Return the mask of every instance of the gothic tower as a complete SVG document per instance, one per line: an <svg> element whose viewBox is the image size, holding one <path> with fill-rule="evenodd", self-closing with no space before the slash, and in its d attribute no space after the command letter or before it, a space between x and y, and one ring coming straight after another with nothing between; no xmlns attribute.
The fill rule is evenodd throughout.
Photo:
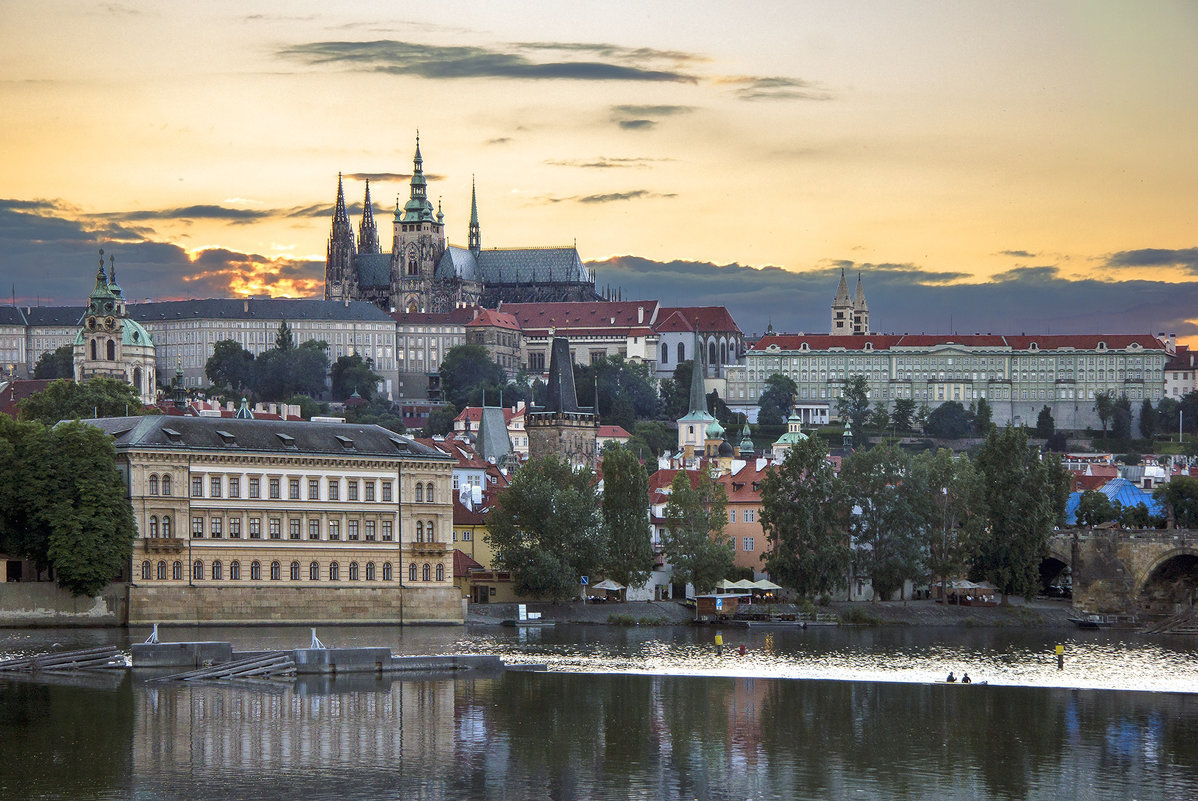
<svg viewBox="0 0 1198 801"><path fill-rule="evenodd" d="M596 409L587 409L578 405L568 338L554 336L552 340L546 402L545 407L529 410L526 414L526 430L528 434L529 456L534 459L553 454L577 467L594 467L599 419Z"/></svg>
<svg viewBox="0 0 1198 801"><path fill-rule="evenodd" d="M443 220L435 212L427 196L427 182L423 173L423 163L417 134L409 201L401 208L397 205L394 221L394 233L391 270L392 307L407 312L429 310L431 306L434 272L436 265L446 248Z"/></svg>
<svg viewBox="0 0 1198 801"><path fill-rule="evenodd" d="M374 219L370 192L369 181L367 178L365 188L365 194L362 219L359 226L358 249L358 254L376 254L380 253L377 227Z"/></svg>
<svg viewBox="0 0 1198 801"><path fill-rule="evenodd" d="M472 177L472 189L471 212L468 233L468 249L477 257L481 249L481 236L478 216L476 192L474 180Z"/></svg>
<svg viewBox="0 0 1198 801"><path fill-rule="evenodd" d="M689 399L689 409L687 414L677 420L678 432L678 449L683 459L689 464L693 459L706 455L707 447L707 433L710 426L714 423L718 426L716 419L708 412L704 378L705 370L702 345L697 332L694 337L694 352Z"/></svg>
<svg viewBox="0 0 1198 801"><path fill-rule="evenodd" d="M854 306L848 290L845 274L842 267L839 285L831 309L831 325L830 334L836 336L853 335L854 311Z"/></svg>
<svg viewBox="0 0 1198 801"><path fill-rule="evenodd" d="M345 203L341 174L339 173L336 205L327 249L325 285L325 300L357 299L357 279L354 261L356 254L355 242Z"/></svg>
<svg viewBox="0 0 1198 801"><path fill-rule="evenodd" d="M866 303L861 276L859 272L856 290L856 294L853 306L853 333L857 335L868 335L870 332L868 307Z"/></svg>

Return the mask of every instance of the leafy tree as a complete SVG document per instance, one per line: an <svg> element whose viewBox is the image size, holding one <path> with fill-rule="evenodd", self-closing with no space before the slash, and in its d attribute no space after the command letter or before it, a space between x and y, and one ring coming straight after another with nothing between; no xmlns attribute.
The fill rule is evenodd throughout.
<svg viewBox="0 0 1198 801"><path fill-rule="evenodd" d="M710 414L714 416L726 430L730 429L737 417L731 410L726 403L719 395L718 390L714 390L706 396L707 408Z"/></svg>
<svg viewBox="0 0 1198 801"><path fill-rule="evenodd" d="M992 411L987 399L983 397L977 401L973 411L973 429L976 436L986 436L989 432L992 422Z"/></svg>
<svg viewBox="0 0 1198 801"><path fill-rule="evenodd" d="M1139 424L1141 437L1147 440L1152 440L1156 435L1158 431L1158 425L1157 414L1152 405L1151 401L1145 398L1141 406Z"/></svg>
<svg viewBox="0 0 1198 801"><path fill-rule="evenodd" d="M211 383L217 387L227 388L233 392L252 386L254 374L254 355L234 340L221 340L215 344L212 355L205 364L205 373Z"/></svg>
<svg viewBox="0 0 1198 801"><path fill-rule="evenodd" d="M948 401L943 403L930 413L925 428L926 432L934 437L942 439L957 439L967 436L973 428L967 412L960 402L954 401Z"/></svg>
<svg viewBox="0 0 1198 801"><path fill-rule="evenodd" d="M926 402L921 404L912 419L913 426L922 430L926 429L930 417L931 411Z"/></svg>
<svg viewBox="0 0 1198 801"><path fill-rule="evenodd" d="M287 352L294 347L294 341L291 329L285 320L282 320L276 334L275 346L275 350Z"/></svg>
<svg viewBox="0 0 1198 801"><path fill-rule="evenodd" d="M1154 491L1154 497L1164 505L1168 516L1177 528L1192 529L1198 526L1198 477L1188 476L1177 476L1167 483L1158 486Z"/></svg>
<svg viewBox="0 0 1198 801"><path fill-rule="evenodd" d="M347 406L344 413L346 422L366 424L375 424L388 429L397 433L406 433L406 427L398 406L380 396L375 396L369 403L365 404Z"/></svg>
<svg viewBox="0 0 1198 801"><path fill-rule="evenodd" d="M1146 505L1142 503L1121 505L1118 521L1122 527L1133 529L1145 529L1155 527L1164 527L1165 519L1161 516L1152 515Z"/></svg>
<svg viewBox="0 0 1198 801"><path fill-rule="evenodd" d="M689 394L694 362L689 360L677 363L673 373L673 377L664 379L660 382L661 414L666 420L676 420L689 412Z"/></svg>
<svg viewBox="0 0 1198 801"><path fill-rule="evenodd" d="M984 535L980 537L973 571L996 584L1004 596L1015 593L1030 597L1038 585L1040 563L1046 551L1048 538L1062 516L1069 489L1068 475L1055 457L1043 457L1028 446L1026 430L1009 427L1000 431L993 429L978 453L977 466L982 476L987 514Z"/></svg>
<svg viewBox="0 0 1198 801"><path fill-rule="evenodd" d="M795 589L800 596L809 598L841 588L846 585L851 553L848 537L845 531L847 509L824 444L818 437L809 437L791 447L781 465L767 473L761 485L762 508L759 519L770 546L764 565L774 581Z"/></svg>
<svg viewBox="0 0 1198 801"><path fill-rule="evenodd" d="M649 522L648 476L644 467L633 453L625 448L614 446L604 449L602 463L604 486L602 501L602 514L607 544L607 558L603 573L609 578L630 587L643 585L647 580L653 567L654 559Z"/></svg>
<svg viewBox="0 0 1198 801"><path fill-rule="evenodd" d="M1076 517L1079 524L1090 528L1119 519L1122 505L1117 502L1112 503L1108 496L1097 490L1087 490L1080 496L1078 506L1076 510Z"/></svg>
<svg viewBox="0 0 1198 801"><path fill-rule="evenodd" d="M326 389L326 376L329 369L328 344L319 340L308 340L298 347L292 345L290 331L283 322L280 326L280 332L276 339L277 346L264 352L254 360L253 388L260 397L266 400L280 401L295 394L305 394L313 397L324 393Z"/></svg>
<svg viewBox="0 0 1198 801"><path fill-rule="evenodd" d="M319 340L308 340L294 350L293 372L294 392L315 396L323 394L327 390L326 379L330 364L328 354L329 347L326 342ZM286 392L283 396L288 396L294 393Z"/></svg>
<svg viewBox="0 0 1198 801"><path fill-rule="evenodd" d="M763 425L781 425L788 419L792 412L798 392L797 386L793 380L781 374L775 373L768 377L765 382L765 388L759 401L759 411L758 422Z"/></svg>
<svg viewBox="0 0 1198 801"><path fill-rule="evenodd" d="M677 436L660 421L638 421L634 426L631 432L634 437L630 441L630 447L634 441L643 445L646 452L651 458L655 458L664 452L673 448L676 444Z"/></svg>
<svg viewBox="0 0 1198 801"><path fill-rule="evenodd" d="M300 407L300 416L309 420L313 417L327 414L329 410L329 404L317 401L308 395L295 395L284 401L288 405L292 405Z"/></svg>
<svg viewBox="0 0 1198 801"><path fill-rule="evenodd" d="M33 394L19 403L21 417L25 420L36 420L48 426L63 420L133 415L144 414L144 408L137 392L132 386L118 379L98 376L78 384L70 380L60 379L49 384L43 391Z"/></svg>
<svg viewBox="0 0 1198 801"><path fill-rule="evenodd" d="M1131 408L1130 401L1126 395L1121 395L1115 400L1112 412L1111 434L1116 440L1124 441L1131 438Z"/></svg>
<svg viewBox="0 0 1198 801"><path fill-rule="evenodd" d="M905 581L917 579L924 574L918 502L922 493L915 485L916 477L911 474L909 457L897 447L888 445L855 451L844 459L840 476L844 498L855 507L849 518L849 528L855 543L854 555L858 564L870 578L877 599L886 599L904 587Z"/></svg>
<svg viewBox="0 0 1198 801"><path fill-rule="evenodd" d="M939 577L942 584L949 578L961 575L970 561L973 549L985 523L985 503L980 475L966 456L955 457L948 448L918 453L912 460L913 488L919 497L917 503L929 569L933 579Z"/></svg>
<svg viewBox="0 0 1198 801"><path fill-rule="evenodd" d="M893 409L890 414L891 422L896 430L905 432L911 430L916 410L916 405L914 399L908 398L899 398L895 400Z"/></svg>
<svg viewBox="0 0 1198 801"><path fill-rule="evenodd" d="M355 353L347 356L341 356L333 364L331 370L331 390L333 399L344 400L357 392L360 397L367 401L373 400L378 385L384 379L373 371L371 363L363 359L360 354Z"/></svg>
<svg viewBox="0 0 1198 801"><path fill-rule="evenodd" d="M1108 424L1112 418L1114 410L1114 395L1110 392L1100 392L1095 395L1093 407L1099 417L1102 427L1103 438L1106 437Z"/></svg>
<svg viewBox="0 0 1198 801"><path fill-rule="evenodd" d="M1066 434L1060 431L1055 431L1046 441L1045 446L1045 450L1060 453L1066 452L1068 444Z"/></svg>
<svg viewBox="0 0 1198 801"><path fill-rule="evenodd" d="M52 351L42 353L35 365L33 377L40 380L51 379L73 378L73 345L65 344Z"/></svg>
<svg viewBox="0 0 1198 801"><path fill-rule="evenodd" d="M478 344L463 344L451 348L446 354L440 368L441 382L443 397L460 411L470 405L472 398L480 400L483 392L493 393L497 401L499 389L506 383L504 370L493 361L485 346Z"/></svg>
<svg viewBox="0 0 1198 801"><path fill-rule="evenodd" d="M578 592L580 577L600 572L606 560L606 544L592 472L586 469L573 470L568 463L553 456L526 462L513 476L509 485L499 492L489 517L486 538L494 550L496 568L511 571L516 593L559 601L572 597Z"/></svg>
<svg viewBox="0 0 1198 801"><path fill-rule="evenodd" d="M423 431L423 436L429 437L448 434L453 428L453 422L457 414L453 406L440 406L431 411Z"/></svg>
<svg viewBox="0 0 1198 801"><path fill-rule="evenodd" d="M663 550L673 570L675 583L691 583L697 592L709 591L732 568L733 555L729 539L723 532L726 521L726 496L724 488L703 471L693 473L678 471L671 484L670 496L664 511L667 527L662 539ZM692 474L697 478L693 487L691 480Z"/></svg>
<svg viewBox="0 0 1198 801"><path fill-rule="evenodd" d="M1037 421L1034 431L1036 437L1047 439L1052 436L1055 431L1055 421L1048 405L1044 405L1038 414Z"/></svg>
<svg viewBox="0 0 1198 801"><path fill-rule="evenodd" d="M863 375L853 375L845 379L842 386L840 395L837 400L837 412L841 419L850 421L854 432L860 435L864 430L870 405L868 379Z"/></svg>
<svg viewBox="0 0 1198 801"><path fill-rule="evenodd" d="M636 419L650 419L657 416L660 402L648 364L629 362L621 355L603 357L587 365L573 364L576 390L581 404L590 405L595 397L597 388L599 412L603 419L630 429Z"/></svg>

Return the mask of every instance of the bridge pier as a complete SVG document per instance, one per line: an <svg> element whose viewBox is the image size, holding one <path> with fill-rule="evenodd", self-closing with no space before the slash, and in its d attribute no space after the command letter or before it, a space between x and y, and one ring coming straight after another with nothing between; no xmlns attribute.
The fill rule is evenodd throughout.
<svg viewBox="0 0 1198 801"><path fill-rule="evenodd" d="M1164 530L1071 529L1060 531L1049 540L1049 557L1069 564L1072 573L1074 609L1087 611L1123 614L1176 614L1178 605L1193 605L1198 582L1198 534L1184 529Z"/></svg>

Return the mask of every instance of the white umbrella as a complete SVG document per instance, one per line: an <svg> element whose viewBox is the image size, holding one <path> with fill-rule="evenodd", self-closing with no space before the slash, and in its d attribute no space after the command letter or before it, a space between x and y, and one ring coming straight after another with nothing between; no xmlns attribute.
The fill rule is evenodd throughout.
<svg viewBox="0 0 1198 801"><path fill-rule="evenodd" d="M754 583L754 587L766 591L770 591L782 589L782 587L767 579L763 579Z"/></svg>
<svg viewBox="0 0 1198 801"><path fill-rule="evenodd" d="M757 585L753 582L746 579L742 579L730 585L730 588L739 589L756 589Z"/></svg>
<svg viewBox="0 0 1198 801"><path fill-rule="evenodd" d="M592 589L597 590L603 590L618 591L624 589L624 585L620 584L609 579L606 579L592 586Z"/></svg>
<svg viewBox="0 0 1198 801"><path fill-rule="evenodd" d="M734 588L736 587L736 583L723 578L722 580L717 581L716 586L715 584L717 590L724 590Z"/></svg>

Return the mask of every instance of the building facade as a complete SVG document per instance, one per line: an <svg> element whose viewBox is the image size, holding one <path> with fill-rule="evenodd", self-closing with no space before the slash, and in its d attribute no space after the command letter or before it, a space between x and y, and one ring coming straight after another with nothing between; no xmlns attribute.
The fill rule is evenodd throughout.
<svg viewBox="0 0 1198 801"><path fill-rule="evenodd" d="M139 529L133 552L130 623L176 622L462 622L462 607L452 584L452 458L377 426L201 417L148 416L87 421L112 435Z"/></svg>

